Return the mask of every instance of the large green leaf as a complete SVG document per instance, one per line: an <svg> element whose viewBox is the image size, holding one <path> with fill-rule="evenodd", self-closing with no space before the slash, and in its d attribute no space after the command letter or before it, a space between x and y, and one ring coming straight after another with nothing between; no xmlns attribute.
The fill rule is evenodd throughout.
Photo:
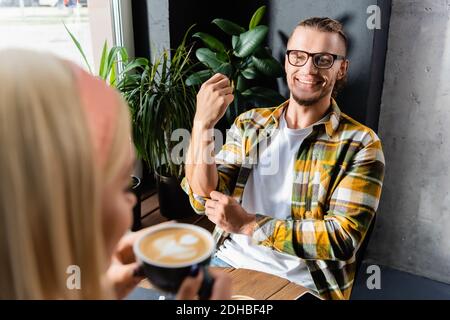
<svg viewBox="0 0 450 320"><path fill-rule="evenodd" d="M223 43L213 36L206 33L201 32L197 32L191 37L195 37L201 39L206 46L210 49L216 52L223 52L225 51L225 47Z"/></svg>
<svg viewBox="0 0 450 320"><path fill-rule="evenodd" d="M88 61L80 43L70 31L64 22L63 24L65 28L72 40L75 45L82 56L83 59L90 73L92 74L92 70L90 65Z"/></svg>
<svg viewBox="0 0 450 320"><path fill-rule="evenodd" d="M246 90L248 86L247 81L242 75L240 75L237 77L237 81L236 90L238 92L242 92Z"/></svg>
<svg viewBox="0 0 450 320"><path fill-rule="evenodd" d="M98 74L104 81L105 79L105 77L104 76L107 62L108 52L108 47L106 39L103 46L102 52Z"/></svg>
<svg viewBox="0 0 450 320"><path fill-rule="evenodd" d="M199 71L189 76L186 80L186 85L188 86L199 85L206 81L208 79L213 75L213 72L210 70L201 70L203 71Z"/></svg>
<svg viewBox="0 0 450 320"><path fill-rule="evenodd" d="M253 65L258 71L267 76L274 77L279 77L283 76L284 72L284 70L281 64L276 60L272 57L259 58L255 56L252 57Z"/></svg>
<svg viewBox="0 0 450 320"><path fill-rule="evenodd" d="M254 53L259 47L263 42L268 32L268 26L258 26L253 29L241 34L239 37L239 40L236 46L234 53L237 57L244 58Z"/></svg>
<svg viewBox="0 0 450 320"><path fill-rule="evenodd" d="M229 63L223 63L223 64L219 66L220 67L214 69L215 74L216 73L220 73L227 76L227 77L231 77L231 76L233 72L233 68L231 64Z"/></svg>
<svg viewBox="0 0 450 320"><path fill-rule="evenodd" d="M229 35L238 35L246 31L243 27L242 27L233 22L223 19L215 19L211 22L216 25L224 32Z"/></svg>
<svg viewBox="0 0 450 320"><path fill-rule="evenodd" d="M99 74L102 78L102 79L107 80L111 75L114 66L117 66L119 54L121 49L121 47L114 46L116 47L111 48L109 52L106 60L104 63L105 65L104 74L101 75ZM114 83L112 82L110 81L110 83Z"/></svg>
<svg viewBox="0 0 450 320"><path fill-rule="evenodd" d="M223 62L225 62L229 61L229 60L228 56L226 52L220 52L216 53L216 55L217 59Z"/></svg>
<svg viewBox="0 0 450 320"><path fill-rule="evenodd" d="M267 88L259 87L253 87L242 92L242 97L243 96L256 105L254 106L273 106L281 104L286 99L275 91Z"/></svg>
<svg viewBox="0 0 450 320"><path fill-rule="evenodd" d="M232 46L233 50L236 50L237 47L239 42L239 36L233 35L232 38Z"/></svg>
<svg viewBox="0 0 450 320"><path fill-rule="evenodd" d="M257 78L258 74L254 67L249 67L247 68L240 73L247 79L251 80Z"/></svg>
<svg viewBox="0 0 450 320"><path fill-rule="evenodd" d="M222 65L222 61L219 60L214 52L207 48L201 48L196 51L196 56L201 63L202 61L202 63L210 68L215 69Z"/></svg>
<svg viewBox="0 0 450 320"><path fill-rule="evenodd" d="M264 15L266 10L266 6L261 6L261 7L257 9L252 17L250 22L249 25L249 30L251 30L258 26L261 20Z"/></svg>
<svg viewBox="0 0 450 320"><path fill-rule="evenodd" d="M133 61L129 63L126 65L125 66L122 72L124 74L129 72L137 68L138 67L143 67L147 65L148 65L149 61L145 58L138 58Z"/></svg>

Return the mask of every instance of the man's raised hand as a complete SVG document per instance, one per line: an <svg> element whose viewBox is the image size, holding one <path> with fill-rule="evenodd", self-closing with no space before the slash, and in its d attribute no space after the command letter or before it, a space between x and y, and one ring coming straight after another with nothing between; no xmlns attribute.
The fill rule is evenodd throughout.
<svg viewBox="0 0 450 320"><path fill-rule="evenodd" d="M197 95L197 103L196 112L194 120L194 125L199 126L204 129L212 129L223 116L228 106L234 100L233 90L231 86L229 78L222 74L217 73L209 79L203 83Z"/></svg>

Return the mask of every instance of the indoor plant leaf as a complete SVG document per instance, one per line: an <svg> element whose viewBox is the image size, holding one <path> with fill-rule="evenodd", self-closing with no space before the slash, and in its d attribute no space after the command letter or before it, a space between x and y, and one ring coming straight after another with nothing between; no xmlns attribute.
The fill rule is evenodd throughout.
<svg viewBox="0 0 450 320"><path fill-rule="evenodd" d="M237 57L244 58L254 53L263 42L268 32L268 27L260 25L253 29L241 34L239 37L239 40L236 46L234 53Z"/></svg>
<svg viewBox="0 0 450 320"><path fill-rule="evenodd" d="M195 37L201 39L206 46L210 49L216 52L223 52L225 51L225 47L223 43L213 36L206 33L201 32L197 32L191 37Z"/></svg>
<svg viewBox="0 0 450 320"><path fill-rule="evenodd" d="M247 81L244 77L245 76L240 75L237 77L237 81L236 90L238 92L242 92L246 90L248 86Z"/></svg>
<svg viewBox="0 0 450 320"><path fill-rule="evenodd" d="M80 43L70 31L67 26L63 23L64 26L69 35L80 53L90 73L92 74L92 70L90 65L89 64L83 49L82 48Z"/></svg>
<svg viewBox="0 0 450 320"><path fill-rule="evenodd" d="M284 70L280 63L272 57L270 56L263 58L259 58L255 56L252 57L253 63L253 65L258 71L267 76L275 77L279 77L283 76L284 72Z"/></svg>
<svg viewBox="0 0 450 320"><path fill-rule="evenodd" d="M106 66L107 55L108 47L106 39L105 41L102 50L98 74L101 77L99 78L105 79L103 76L105 72Z"/></svg>
<svg viewBox="0 0 450 320"><path fill-rule="evenodd" d="M224 32L229 35L238 35L246 31L245 30L245 29L237 24L228 20L222 19L215 19L211 22L216 25Z"/></svg>
<svg viewBox="0 0 450 320"><path fill-rule="evenodd" d="M138 58L124 66L124 71L123 69L122 73L127 73L134 69L138 67L142 67L146 65L148 65L148 60L145 58Z"/></svg>
<svg viewBox="0 0 450 320"><path fill-rule="evenodd" d="M258 26L261 20L264 15L266 10L266 6L261 6L261 7L257 9L252 17L250 22L249 25L249 30L251 30Z"/></svg>
<svg viewBox="0 0 450 320"><path fill-rule="evenodd" d="M246 98L255 103L255 106L273 106L281 104L286 99L275 91L267 88L259 87L253 87L242 92L242 96Z"/></svg>
<svg viewBox="0 0 450 320"><path fill-rule="evenodd" d="M251 66L245 69L246 70L241 71L242 76L249 80L257 78L258 74L255 68Z"/></svg>
<svg viewBox="0 0 450 320"><path fill-rule="evenodd" d="M239 42L239 36L235 35L233 35L232 38L232 46L233 50L236 50L237 47Z"/></svg>
<svg viewBox="0 0 450 320"><path fill-rule="evenodd" d="M233 72L233 68L231 64L229 63L224 63L219 66L219 67L214 69L215 74L216 73L220 73L227 76L227 77L231 77L231 76Z"/></svg>
<svg viewBox="0 0 450 320"><path fill-rule="evenodd" d="M210 70L201 70L189 76L186 80L186 85L188 86L199 85L201 84L208 79L213 75L213 72Z"/></svg>
<svg viewBox="0 0 450 320"><path fill-rule="evenodd" d="M220 61L217 57L217 56L214 52L207 48L201 48L196 50L196 56L200 62L212 69L218 68L224 61Z"/></svg>
<svg viewBox="0 0 450 320"><path fill-rule="evenodd" d="M108 53L106 61L104 61L105 66L104 67L104 74L100 75L102 79L107 80L109 76L110 76L114 65L117 65L118 61L119 54L121 49L121 47L114 46Z"/></svg>

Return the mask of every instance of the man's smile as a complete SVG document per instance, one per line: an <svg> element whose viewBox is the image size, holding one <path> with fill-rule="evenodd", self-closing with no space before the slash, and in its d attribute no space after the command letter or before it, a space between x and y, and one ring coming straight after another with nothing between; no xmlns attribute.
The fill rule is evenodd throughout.
<svg viewBox="0 0 450 320"><path fill-rule="evenodd" d="M312 89L318 86L322 86L325 82L323 79L319 79L316 77L294 77L294 84L302 88L308 89Z"/></svg>

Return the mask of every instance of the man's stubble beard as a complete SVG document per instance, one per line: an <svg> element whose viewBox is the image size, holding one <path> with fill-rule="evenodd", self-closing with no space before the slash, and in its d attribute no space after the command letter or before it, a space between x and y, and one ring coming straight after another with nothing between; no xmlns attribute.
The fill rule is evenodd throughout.
<svg viewBox="0 0 450 320"><path fill-rule="evenodd" d="M294 100L298 104L302 106L309 107L315 104L328 94L325 92L318 97L317 98L305 99L300 98L294 94L292 94L292 96Z"/></svg>

